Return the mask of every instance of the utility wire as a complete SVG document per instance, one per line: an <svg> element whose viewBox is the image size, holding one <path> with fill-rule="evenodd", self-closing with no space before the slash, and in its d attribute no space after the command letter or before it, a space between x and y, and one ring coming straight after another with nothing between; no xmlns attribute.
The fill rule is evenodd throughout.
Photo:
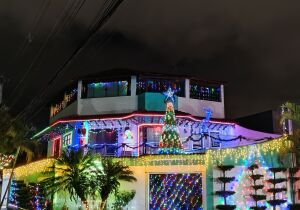
<svg viewBox="0 0 300 210"><path fill-rule="evenodd" d="M34 68L35 65L39 60L41 56L44 52L47 46L49 41L56 35L61 23L61 19L63 19L66 15L68 11L68 4L73 1L72 0L68 0L68 1L63 8L62 12L58 17L55 23L46 39L46 40L43 44L39 49L38 52L31 63L30 64L23 76L16 87L15 86L15 90L19 88L21 84L22 84L29 74ZM14 94L14 92L12 92L12 94L14 97L14 99L11 104L11 107L13 107L16 103L19 97L22 93L24 90L24 88L22 88L20 92L18 94Z"/></svg>
<svg viewBox="0 0 300 210"><path fill-rule="evenodd" d="M79 0L77 4L75 6L72 12L67 19L66 19L64 24L62 28L62 29L66 28L65 29L71 26L77 16L79 12L85 4L86 2L86 0Z"/></svg>
<svg viewBox="0 0 300 210"><path fill-rule="evenodd" d="M97 52L98 54L100 48L104 47L105 44L109 42L112 38L113 36L113 32L110 30L109 32L104 34L101 38L95 45L95 49L94 51L90 56L89 60L93 61L92 60L97 56ZM43 106L42 104L38 110L37 110L32 114L28 117L27 121L29 121L33 119L34 119L34 117L40 113L44 108L45 104L43 104Z"/></svg>
<svg viewBox="0 0 300 210"><path fill-rule="evenodd" d="M107 34L105 34L105 35L98 43L95 50L90 57L90 60L92 60L96 57L98 50L104 46L104 45L110 41L113 36L113 33L111 32ZM27 118L27 121L29 121L35 118L35 116L39 114L44 108L45 104L42 104L44 105L40 105L42 106Z"/></svg>
<svg viewBox="0 0 300 210"><path fill-rule="evenodd" d="M104 10L101 16L93 26L86 37L85 41L81 41L77 48L74 51L69 57L61 66L55 74L49 81L45 87L42 90L30 103L24 110L24 111L19 114L18 117L26 119L30 113L34 110L35 106L41 105L40 104L47 91L54 83L68 66L71 64L75 57L77 57L90 41L97 33L97 32L109 19L117 9L123 1L124 0L117 0L110 2L106 0L104 4L109 6L107 6Z"/></svg>
<svg viewBox="0 0 300 210"><path fill-rule="evenodd" d="M48 9L51 2L51 0L44 0L40 8L38 9L39 13L38 12L35 18L34 23L34 24L31 31L31 34L35 34L37 30L43 15L44 15L47 10ZM23 56L24 53L32 41L28 40L29 37L26 37L23 42L22 45L15 56L14 55L14 59L12 59L12 63L16 63L15 62L19 57ZM18 83L11 92L10 97L13 97L16 91L22 83L24 80L26 76L26 71Z"/></svg>

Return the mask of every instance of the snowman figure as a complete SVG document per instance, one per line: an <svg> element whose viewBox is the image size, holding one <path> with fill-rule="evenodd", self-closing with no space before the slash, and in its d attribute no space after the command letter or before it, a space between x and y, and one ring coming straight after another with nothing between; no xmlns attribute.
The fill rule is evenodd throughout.
<svg viewBox="0 0 300 210"><path fill-rule="evenodd" d="M135 145L134 146L134 141L133 134L131 130L127 129L128 130L125 130L124 134L124 138L123 136L124 140L123 143L126 144L124 151L127 152L131 152L131 154L134 149L129 147L134 147Z"/></svg>

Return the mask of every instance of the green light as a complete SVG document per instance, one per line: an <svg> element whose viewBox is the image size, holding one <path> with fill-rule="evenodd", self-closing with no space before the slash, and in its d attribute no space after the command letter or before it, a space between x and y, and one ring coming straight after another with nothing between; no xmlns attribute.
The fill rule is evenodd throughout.
<svg viewBox="0 0 300 210"><path fill-rule="evenodd" d="M33 136L33 137L30 138L33 139L37 137L51 128L51 126L49 126L47 127Z"/></svg>

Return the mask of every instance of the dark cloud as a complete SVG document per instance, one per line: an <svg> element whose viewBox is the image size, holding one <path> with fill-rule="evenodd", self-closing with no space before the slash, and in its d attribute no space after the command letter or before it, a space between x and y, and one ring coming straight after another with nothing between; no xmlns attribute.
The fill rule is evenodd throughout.
<svg viewBox="0 0 300 210"><path fill-rule="evenodd" d="M237 1L204 1L192 0L188 1L176 0L155 1L125 0L110 20L56 82L54 87L49 90L45 99L45 103L53 97L57 91L65 86L70 80L78 75L92 73L111 68L118 67L139 69L147 71L156 71L167 72L174 71L188 73L207 79L227 81L226 89L226 109L227 117L233 118L273 108L287 100L299 101L300 93L297 89L300 63L299 59L300 39L300 16L299 11L300 3L296 1ZM21 110L36 93L37 89L42 88L57 69L71 53L85 36L93 21L102 7L102 1L87 1L75 16L73 10L82 1L58 0L53 0L48 5L37 0L4 2L0 9L0 38L1 72L12 80L6 86L6 99L9 104L14 103L14 110ZM45 42L53 30L57 30L48 41L44 51L15 95L19 97L9 96L10 92L22 77ZM18 54L24 42L28 45L22 53ZM38 18L39 11L42 15Z"/></svg>

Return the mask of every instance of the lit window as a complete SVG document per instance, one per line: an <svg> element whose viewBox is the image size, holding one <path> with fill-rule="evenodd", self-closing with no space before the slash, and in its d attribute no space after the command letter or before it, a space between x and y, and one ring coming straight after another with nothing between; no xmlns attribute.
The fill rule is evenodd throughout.
<svg viewBox="0 0 300 210"><path fill-rule="evenodd" d="M130 84L129 80L123 80L121 81L99 82L91 82L84 85L83 92L83 98L94 98L109 97L122 96L126 96L130 95Z"/></svg>
<svg viewBox="0 0 300 210"><path fill-rule="evenodd" d="M147 92L152 92L159 93L166 92L170 86L174 90L178 91L176 93L177 96L184 97L185 95L185 81L181 79L175 79L171 80L163 79L154 78L156 79L148 78L139 78L137 84L137 94L141 94Z"/></svg>
<svg viewBox="0 0 300 210"><path fill-rule="evenodd" d="M197 99L211 101L221 102L221 89L220 85L207 85L200 83L202 82L195 81L191 81L190 86L190 98L195 99Z"/></svg>
<svg viewBox="0 0 300 210"><path fill-rule="evenodd" d="M68 146L72 144L72 132L68 133L63 136L63 147Z"/></svg>

